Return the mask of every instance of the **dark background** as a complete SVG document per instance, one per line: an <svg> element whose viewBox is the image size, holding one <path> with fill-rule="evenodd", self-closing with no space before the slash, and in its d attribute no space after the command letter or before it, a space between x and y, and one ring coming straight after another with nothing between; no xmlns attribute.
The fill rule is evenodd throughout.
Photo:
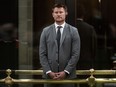
<svg viewBox="0 0 116 87"><path fill-rule="evenodd" d="M100 70L107 69L112 69L113 67L112 63L113 59L112 58L116 52L116 37L113 36L112 33L110 26L112 23L115 27L116 25L116 0L101 0L101 3L98 2L98 0L33 0L33 55L33 69L40 69L41 67L39 61L38 48L39 44L39 40L41 32L43 28L44 27L54 22L51 14L51 9L53 4L57 2L64 3L67 5L68 9L68 16L66 22L74 26L76 26L76 9L77 3L81 3L85 6L86 10L86 12L85 21L94 26L97 34L97 54L95 62L95 69L102 69ZM0 64L0 70L7 69L7 68L14 69L18 69L18 48L16 47L16 43L12 42L13 43L5 43L0 41L0 59L1 57ZM10 22L14 23L18 29L18 0L0 0L0 26L5 23Z"/></svg>

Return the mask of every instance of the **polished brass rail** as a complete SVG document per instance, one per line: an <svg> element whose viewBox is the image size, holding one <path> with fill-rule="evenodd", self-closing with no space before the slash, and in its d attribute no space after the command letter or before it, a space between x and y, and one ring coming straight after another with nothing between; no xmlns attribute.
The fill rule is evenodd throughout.
<svg viewBox="0 0 116 87"><path fill-rule="evenodd" d="M97 75L116 75L116 70L97 70L92 69L88 70L77 70L76 73L78 75L92 75L90 74ZM25 74L38 75L42 75L43 71L44 70L15 70L13 71L17 74Z"/></svg>
<svg viewBox="0 0 116 87"><path fill-rule="evenodd" d="M84 79L80 79L76 78L78 79L68 80L52 80L36 79L16 79L11 77L10 75L14 72L16 74L21 74L25 75L23 74L30 75L42 75L43 71L41 70L13 70L7 69L6 71L7 77L2 79L0 79L0 83L4 83L10 86L12 84L19 84L17 83L26 84L31 84L29 83L33 84L31 83L35 84L39 84L50 83L55 84L55 83L59 84L72 83L80 84L81 82L81 84L85 83L89 83L87 84L91 86L89 87L92 87L98 83L116 83L116 78L95 78L95 75L102 75L101 77L104 75L111 75L115 76L116 74L116 70L96 70L92 69L88 70L77 70L77 75L90 75L88 78ZM0 70L1 73L3 71L1 70ZM4 69L3 72L5 71Z"/></svg>
<svg viewBox="0 0 116 87"><path fill-rule="evenodd" d="M48 80L36 79L38 80L32 79L22 79L18 80L14 79L12 81L15 83L30 83L39 84L50 83L55 84L55 83L59 84L72 83L87 83L87 80L83 79L84 80Z"/></svg>
<svg viewBox="0 0 116 87"><path fill-rule="evenodd" d="M15 74L20 74L33 75L42 75L43 71L44 70L14 70Z"/></svg>

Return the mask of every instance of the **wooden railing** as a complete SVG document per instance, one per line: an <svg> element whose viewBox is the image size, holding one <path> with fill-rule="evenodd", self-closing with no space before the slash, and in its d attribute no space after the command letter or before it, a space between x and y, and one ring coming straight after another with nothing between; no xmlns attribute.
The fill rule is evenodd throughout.
<svg viewBox="0 0 116 87"><path fill-rule="evenodd" d="M76 73L78 75L89 75L89 77L85 79L81 79L67 80L51 80L35 79L19 79L13 78L12 79L11 74L14 73L18 75L20 74L25 75L42 75L43 71L41 70L14 70L6 69L8 70L3 71L5 70L0 70L0 72L6 72L7 76L6 78L0 79L0 83L4 83L10 86L10 85L15 84L21 84L19 83L23 84L21 83L26 84L31 84L29 83L34 84L39 84L50 83L55 84L55 83L59 84L70 83L74 83L79 84L88 83L89 86L92 87L96 85L98 83L116 83L116 78L112 78L113 77L109 78L103 78L101 77L107 75L112 75L114 77L116 76L116 70L96 70L92 69L88 70L77 70ZM97 75L98 75L102 76L99 78L94 77Z"/></svg>

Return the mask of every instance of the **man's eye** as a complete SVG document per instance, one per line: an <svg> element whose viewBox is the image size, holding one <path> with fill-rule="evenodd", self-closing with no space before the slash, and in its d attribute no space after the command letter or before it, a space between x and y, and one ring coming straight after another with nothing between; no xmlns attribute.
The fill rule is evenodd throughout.
<svg viewBox="0 0 116 87"><path fill-rule="evenodd" d="M54 12L57 14L58 14L58 12Z"/></svg>

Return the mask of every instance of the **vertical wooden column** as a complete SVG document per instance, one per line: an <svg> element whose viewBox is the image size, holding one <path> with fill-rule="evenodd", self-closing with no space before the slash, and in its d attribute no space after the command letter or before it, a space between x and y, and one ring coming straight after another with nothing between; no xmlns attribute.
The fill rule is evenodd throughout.
<svg viewBox="0 0 116 87"><path fill-rule="evenodd" d="M33 11L32 13L33 0L18 0L18 4L19 8L18 7L19 15L18 13L19 17L19 30L18 28L19 32L18 30L19 34L19 70L26 69L26 70L28 69L32 69L32 63L33 53L32 55L33 51L33 44L32 46L33 42L33 30L32 25L33 27L32 22L32 18L33 20L32 15ZM20 75L19 78L30 78L33 76L29 76L23 75L25 76ZM30 87L32 85L28 84L28 86L25 84L26 85L21 85L21 87L24 87L22 86L26 87Z"/></svg>

